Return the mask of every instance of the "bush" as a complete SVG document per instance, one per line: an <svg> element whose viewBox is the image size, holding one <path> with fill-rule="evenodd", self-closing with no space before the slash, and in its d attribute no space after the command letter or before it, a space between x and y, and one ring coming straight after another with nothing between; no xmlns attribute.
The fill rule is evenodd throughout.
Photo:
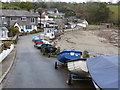
<svg viewBox="0 0 120 90"><path fill-rule="evenodd" d="M9 32L10 35L8 36L14 36L19 33L19 30L16 26L16 28L13 26L12 26L8 28Z"/></svg>
<svg viewBox="0 0 120 90"><path fill-rule="evenodd" d="M2 45L0 45L0 53L2 53Z"/></svg>
<svg viewBox="0 0 120 90"><path fill-rule="evenodd" d="M83 58L90 58L89 52L85 50L83 53Z"/></svg>
<svg viewBox="0 0 120 90"><path fill-rule="evenodd" d="M39 31L34 30L29 33L32 34L33 34L41 32Z"/></svg>
<svg viewBox="0 0 120 90"><path fill-rule="evenodd" d="M5 41L2 45L2 50L6 50L11 48L10 47L12 43L9 41Z"/></svg>
<svg viewBox="0 0 120 90"><path fill-rule="evenodd" d="M36 30L34 30L29 33L32 34L36 33Z"/></svg>
<svg viewBox="0 0 120 90"><path fill-rule="evenodd" d="M28 33L27 32L23 32L22 35L27 35Z"/></svg>

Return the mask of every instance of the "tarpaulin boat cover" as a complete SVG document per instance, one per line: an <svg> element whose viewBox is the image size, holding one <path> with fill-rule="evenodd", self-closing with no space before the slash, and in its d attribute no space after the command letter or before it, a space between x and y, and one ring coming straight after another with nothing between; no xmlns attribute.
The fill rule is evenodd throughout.
<svg viewBox="0 0 120 90"><path fill-rule="evenodd" d="M89 72L94 82L101 88L118 88L118 59L119 61L118 56L98 56L96 57L95 57L87 59L87 64Z"/></svg>

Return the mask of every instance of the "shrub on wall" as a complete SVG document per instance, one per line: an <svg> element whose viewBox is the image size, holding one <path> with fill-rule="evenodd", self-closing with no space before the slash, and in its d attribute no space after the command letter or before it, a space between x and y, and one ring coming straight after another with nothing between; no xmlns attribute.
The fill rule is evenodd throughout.
<svg viewBox="0 0 120 90"><path fill-rule="evenodd" d="M2 50L6 50L11 48L10 47L12 43L10 41L6 41L4 42L3 42L2 46Z"/></svg>
<svg viewBox="0 0 120 90"><path fill-rule="evenodd" d="M30 32L30 34L39 33L41 31L39 31L34 30Z"/></svg>
<svg viewBox="0 0 120 90"><path fill-rule="evenodd" d="M2 53L2 43L0 46L0 53Z"/></svg>

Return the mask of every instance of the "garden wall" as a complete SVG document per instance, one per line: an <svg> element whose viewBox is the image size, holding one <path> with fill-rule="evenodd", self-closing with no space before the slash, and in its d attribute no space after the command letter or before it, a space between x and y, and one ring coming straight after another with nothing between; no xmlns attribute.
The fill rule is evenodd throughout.
<svg viewBox="0 0 120 90"><path fill-rule="evenodd" d="M0 55L0 63L5 59L14 48L14 46L15 45L11 44L10 49L5 50L4 49Z"/></svg>

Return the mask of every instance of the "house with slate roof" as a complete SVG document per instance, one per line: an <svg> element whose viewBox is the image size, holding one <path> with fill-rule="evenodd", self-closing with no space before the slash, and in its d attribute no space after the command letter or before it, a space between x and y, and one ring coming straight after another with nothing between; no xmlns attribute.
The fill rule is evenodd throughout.
<svg viewBox="0 0 120 90"><path fill-rule="evenodd" d="M4 27L15 26L13 27L18 27L20 32L22 31L26 31L29 32L33 30L37 30L38 19L39 15L35 13L31 13L27 11L23 10L11 10L1 9L0 12L0 19L1 23L0 21L0 26Z"/></svg>

